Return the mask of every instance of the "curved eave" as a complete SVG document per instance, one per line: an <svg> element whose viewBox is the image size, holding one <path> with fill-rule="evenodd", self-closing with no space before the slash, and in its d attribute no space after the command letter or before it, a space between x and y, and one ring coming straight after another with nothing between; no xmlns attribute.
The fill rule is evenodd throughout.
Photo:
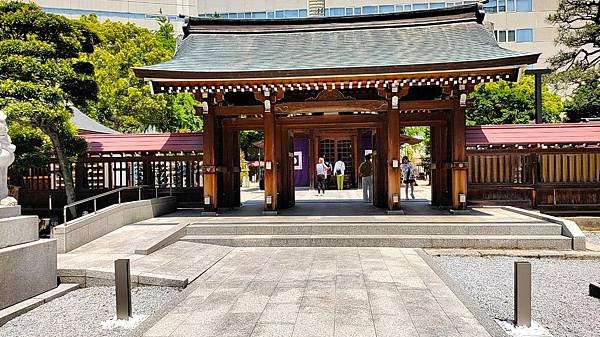
<svg viewBox="0 0 600 337"><path fill-rule="evenodd" d="M537 53L508 58L437 64L415 64L411 65L364 67L323 69L280 70L229 72L202 72L167 70L161 70L142 67L132 69L137 77L152 81L169 80L175 82L179 80L208 81L212 82L216 81L259 80L284 80L290 78L326 78L364 76L374 75L397 74L431 73L494 68L516 68L524 65L535 64L541 54Z"/></svg>

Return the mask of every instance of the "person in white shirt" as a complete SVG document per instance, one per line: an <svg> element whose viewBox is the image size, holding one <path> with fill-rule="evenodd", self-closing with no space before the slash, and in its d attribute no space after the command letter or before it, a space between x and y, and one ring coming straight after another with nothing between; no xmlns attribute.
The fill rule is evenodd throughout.
<svg viewBox="0 0 600 337"><path fill-rule="evenodd" d="M345 163L339 158L337 162L334 165L334 173L336 177L337 186L338 190L343 190L344 180L345 167Z"/></svg>
<svg viewBox="0 0 600 337"><path fill-rule="evenodd" d="M327 174L328 168L326 164L325 163L324 158L320 157L319 161L316 165L317 182L317 186L318 194L322 192L324 196L325 190L325 182L327 178Z"/></svg>

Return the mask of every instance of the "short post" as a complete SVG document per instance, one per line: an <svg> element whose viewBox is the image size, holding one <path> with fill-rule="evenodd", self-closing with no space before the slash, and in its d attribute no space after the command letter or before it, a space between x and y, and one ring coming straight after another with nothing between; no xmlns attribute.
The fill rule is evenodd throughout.
<svg viewBox="0 0 600 337"><path fill-rule="evenodd" d="M127 320L132 317L131 298L130 268L130 259L117 259L115 262L115 276L116 298L116 309L117 319L122 319Z"/></svg>
<svg viewBox="0 0 600 337"><path fill-rule="evenodd" d="M155 198L158 198L158 186L156 186L155 189Z"/></svg>
<svg viewBox="0 0 600 337"><path fill-rule="evenodd" d="M95 199L93 200L94 214L97 210L97 199Z"/></svg>
<svg viewBox="0 0 600 337"><path fill-rule="evenodd" d="M515 326L520 326L531 327L531 265L529 262L517 261L514 264L514 312Z"/></svg>
<svg viewBox="0 0 600 337"><path fill-rule="evenodd" d="M63 222L66 223L68 221L67 216L67 207L65 207L67 206L63 207Z"/></svg>
<svg viewBox="0 0 600 337"><path fill-rule="evenodd" d="M118 204L121 204L121 192L119 189L118 194Z"/></svg>
<svg viewBox="0 0 600 337"><path fill-rule="evenodd" d="M142 200L142 196L141 191L142 187L140 185L138 188L138 200Z"/></svg>
<svg viewBox="0 0 600 337"><path fill-rule="evenodd" d="M52 200L52 196L53 195L49 194L49 210L52 210L53 206Z"/></svg>

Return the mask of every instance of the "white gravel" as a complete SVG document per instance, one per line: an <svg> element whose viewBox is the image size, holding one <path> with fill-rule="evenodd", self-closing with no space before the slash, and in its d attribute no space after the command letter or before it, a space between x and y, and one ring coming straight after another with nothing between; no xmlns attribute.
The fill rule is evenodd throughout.
<svg viewBox="0 0 600 337"><path fill-rule="evenodd" d="M122 328L106 329L102 327L102 323L115 318L115 287L93 287L74 291L41 306L10 321L0 328L0 337L14 337L18 336L37 337L63 337L117 336L121 337L132 336L135 330ZM133 315L146 317L159 310L179 293L179 289L164 287L137 287L132 289L132 299Z"/></svg>
<svg viewBox="0 0 600 337"><path fill-rule="evenodd" d="M589 282L600 282L600 261L592 260L529 259L505 257L452 257L444 256L435 258L440 265L470 296L479 301L492 317L499 319L513 319L513 261L530 261L532 265L533 319L543 325L556 337L600 337L600 300L588 296Z"/></svg>
<svg viewBox="0 0 600 337"><path fill-rule="evenodd" d="M586 240L587 242L600 246L600 232L585 232Z"/></svg>

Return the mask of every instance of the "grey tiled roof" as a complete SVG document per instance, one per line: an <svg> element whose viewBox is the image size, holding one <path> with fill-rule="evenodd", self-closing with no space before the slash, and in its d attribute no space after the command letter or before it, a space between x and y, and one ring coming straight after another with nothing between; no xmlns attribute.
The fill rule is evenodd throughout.
<svg viewBox="0 0 600 337"><path fill-rule="evenodd" d="M75 125L80 132L94 133L105 134L115 134L120 133L112 129L107 127L86 115L74 106L69 106L73 114L71 120Z"/></svg>
<svg viewBox="0 0 600 337"><path fill-rule="evenodd" d="M204 21L205 26L193 27L190 34L182 41L173 59L160 64L140 68L143 72L152 71L207 73L225 73L283 71L298 71L320 69L336 69L378 67L392 67L500 60L533 55L529 53L508 50L500 47L491 32L473 16L472 20L465 19L436 21L435 15L429 22L400 25L398 19L390 20L388 27L380 19L371 26L364 22L352 24L337 25L327 22L310 24L308 29L298 29L292 26L275 29L265 26L263 31L255 19L246 25L238 20L228 32L225 20L219 20L220 26L212 29L210 21Z"/></svg>

